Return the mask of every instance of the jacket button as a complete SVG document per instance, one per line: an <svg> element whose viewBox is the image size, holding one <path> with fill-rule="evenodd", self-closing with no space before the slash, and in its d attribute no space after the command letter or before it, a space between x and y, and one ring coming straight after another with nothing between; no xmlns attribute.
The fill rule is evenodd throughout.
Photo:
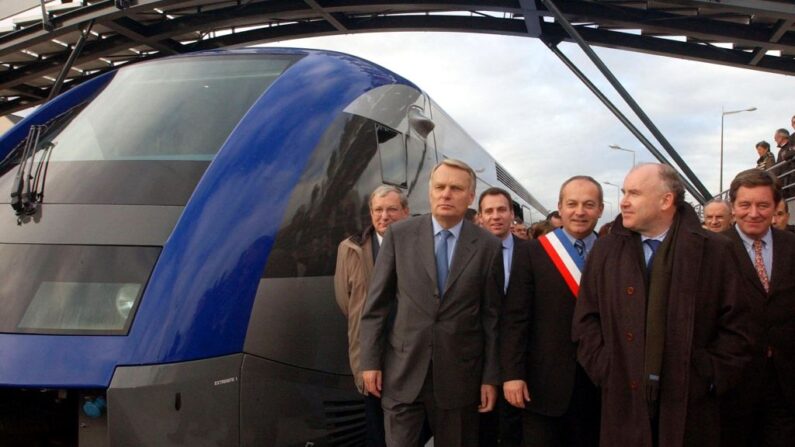
<svg viewBox="0 0 795 447"><path fill-rule="evenodd" d="M632 342L634 339L634 334L631 332L627 332L626 335L626 339L628 342Z"/></svg>
<svg viewBox="0 0 795 447"><path fill-rule="evenodd" d="M635 290L634 287L630 286L631 287L627 287L626 291L627 295L633 295Z"/></svg>
<svg viewBox="0 0 795 447"><path fill-rule="evenodd" d="M635 380L631 380L630 383L630 389L635 390L638 388L638 382Z"/></svg>

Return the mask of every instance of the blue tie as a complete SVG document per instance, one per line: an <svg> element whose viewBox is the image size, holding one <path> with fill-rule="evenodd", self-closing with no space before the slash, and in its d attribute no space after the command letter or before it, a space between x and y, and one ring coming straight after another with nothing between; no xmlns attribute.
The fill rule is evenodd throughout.
<svg viewBox="0 0 795 447"><path fill-rule="evenodd" d="M579 239L575 240L574 245L576 250L580 256L580 257L584 258L585 254L585 244L583 240Z"/></svg>
<svg viewBox="0 0 795 447"><path fill-rule="evenodd" d="M661 241L652 239L648 239L643 242L651 248L651 255L647 263L647 268L650 272L651 270L655 254L657 250L661 244Z"/></svg>
<svg viewBox="0 0 795 447"><path fill-rule="evenodd" d="M447 240L453 234L448 230L443 230L440 232L441 236L441 240L438 246L435 254L437 275L437 282L440 298L442 297L446 283L449 269L448 264L448 245Z"/></svg>

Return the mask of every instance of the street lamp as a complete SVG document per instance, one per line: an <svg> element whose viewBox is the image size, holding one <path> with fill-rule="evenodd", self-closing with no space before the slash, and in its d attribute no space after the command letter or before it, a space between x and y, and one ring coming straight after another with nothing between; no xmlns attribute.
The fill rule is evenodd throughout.
<svg viewBox="0 0 795 447"><path fill-rule="evenodd" d="M609 145L609 148L612 149L621 151L630 152L632 153L632 166L634 169L635 165L635 151L633 150L624 148L617 145Z"/></svg>
<svg viewBox="0 0 795 447"><path fill-rule="evenodd" d="M619 209L620 209L620 201L621 203L620 196L621 188L619 185L606 181L602 181L603 184L611 186L616 188L617 190L617 202L616 202Z"/></svg>
<svg viewBox="0 0 795 447"><path fill-rule="evenodd" d="M603 203L609 205L610 209L610 214L614 219L616 215L614 211L613 203L605 200L603 200Z"/></svg>
<svg viewBox="0 0 795 447"><path fill-rule="evenodd" d="M734 114L745 112L751 112L757 110L757 107L751 107L746 109L730 111L725 111L722 106L721 125L720 155L720 164L719 187L718 194L723 193L723 170L724 148L724 116Z"/></svg>

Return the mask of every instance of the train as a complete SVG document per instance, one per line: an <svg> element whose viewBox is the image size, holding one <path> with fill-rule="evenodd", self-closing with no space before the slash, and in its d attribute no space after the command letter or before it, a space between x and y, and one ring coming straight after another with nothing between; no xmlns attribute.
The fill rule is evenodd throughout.
<svg viewBox="0 0 795 447"><path fill-rule="evenodd" d="M327 51L281 48L249 48L206 51L130 64L77 85L32 112L0 138L0 242L0 446L332 446L364 444L364 411L347 363L346 322L334 300L333 279L337 243L368 225L368 194L380 184L396 185L406 192L412 214L428 213L429 170L444 157L466 160L477 173L477 192L496 185L511 191L517 216L545 212L542 205L416 85L387 69L351 55Z"/></svg>

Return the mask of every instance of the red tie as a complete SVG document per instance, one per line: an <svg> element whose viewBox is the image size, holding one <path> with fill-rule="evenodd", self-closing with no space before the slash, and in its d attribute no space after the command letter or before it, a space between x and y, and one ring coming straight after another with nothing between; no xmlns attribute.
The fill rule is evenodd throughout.
<svg viewBox="0 0 795 447"><path fill-rule="evenodd" d="M762 240L755 240L753 243L753 247L755 260L754 263L756 271L766 293L770 292L769 291L769 280L767 275L765 266L764 261L762 255Z"/></svg>

